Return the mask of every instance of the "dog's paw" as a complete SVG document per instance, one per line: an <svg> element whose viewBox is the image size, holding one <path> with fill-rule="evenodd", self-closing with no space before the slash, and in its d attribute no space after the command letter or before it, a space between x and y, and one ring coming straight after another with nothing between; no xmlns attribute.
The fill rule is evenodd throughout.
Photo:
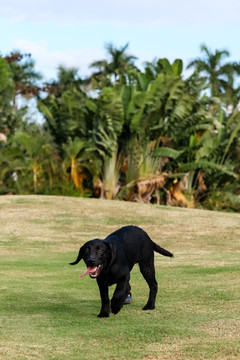
<svg viewBox="0 0 240 360"><path fill-rule="evenodd" d="M146 304L142 309L143 310L154 310L155 309L155 305L150 305Z"/></svg>
<svg viewBox="0 0 240 360"><path fill-rule="evenodd" d="M121 307L112 307L111 310L114 315L116 315L121 309Z"/></svg>
<svg viewBox="0 0 240 360"><path fill-rule="evenodd" d="M100 312L97 317L102 318L104 318L109 317L109 313L107 312Z"/></svg>
<svg viewBox="0 0 240 360"><path fill-rule="evenodd" d="M121 309L123 305L123 301L119 302L120 301L113 301L112 299L111 304L111 310L113 314L117 314Z"/></svg>

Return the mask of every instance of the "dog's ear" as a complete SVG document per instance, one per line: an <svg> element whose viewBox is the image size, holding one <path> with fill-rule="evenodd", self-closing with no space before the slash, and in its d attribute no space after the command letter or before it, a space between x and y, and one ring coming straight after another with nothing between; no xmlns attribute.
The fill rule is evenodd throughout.
<svg viewBox="0 0 240 360"><path fill-rule="evenodd" d="M111 267L112 264L116 256L116 250L114 246L110 243L106 241L104 241L104 243L107 247L107 248L109 251L109 262L107 266L108 268Z"/></svg>
<svg viewBox="0 0 240 360"><path fill-rule="evenodd" d="M82 258L82 246L79 251L78 257L77 257L76 261L75 261L71 263L68 264L73 265L74 265L78 263Z"/></svg>

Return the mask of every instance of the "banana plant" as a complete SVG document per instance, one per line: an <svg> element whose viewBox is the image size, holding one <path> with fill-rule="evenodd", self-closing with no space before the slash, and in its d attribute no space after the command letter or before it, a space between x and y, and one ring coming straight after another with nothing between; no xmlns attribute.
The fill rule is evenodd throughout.
<svg viewBox="0 0 240 360"><path fill-rule="evenodd" d="M39 177L44 174L44 162L46 159L46 154L49 153L49 148L52 145L49 143L49 139L45 139L40 133L34 134L34 136L22 131L18 131L12 138L12 148L18 149L17 153L16 160L12 169L14 171L20 172L20 177L24 178L24 174L31 174L34 194L38 192L39 181Z"/></svg>
<svg viewBox="0 0 240 360"><path fill-rule="evenodd" d="M84 191L82 183L86 178L86 174L84 170L88 168L88 166L90 159L88 155L89 151L91 150L91 146L88 142L84 141L77 137L75 137L73 141L70 137L67 143L62 145L63 146L64 156L63 167L65 168L65 172L69 171L71 179L76 189L80 189L79 190L82 194Z"/></svg>
<svg viewBox="0 0 240 360"><path fill-rule="evenodd" d="M128 141L126 141L125 149L128 159L128 168L126 174L126 187L129 191L125 191L130 197L129 192L134 191L134 186L141 181L151 181L154 177L156 178L160 175L158 165L159 159L164 157L167 152L170 157L176 157L180 155L178 150L162 147L159 140L161 137L170 136L176 131L180 123L188 116L192 113L193 109L191 98L184 87L184 83L179 75L181 69L179 64L179 70L175 74L173 68L171 74L162 72L156 76L155 80L151 80L143 73L137 75L137 84L134 86L126 86L122 87L121 91L124 109L125 122L125 126L128 130ZM155 151L148 151L148 145L155 142ZM146 170L150 167L151 171Z"/></svg>
<svg viewBox="0 0 240 360"><path fill-rule="evenodd" d="M240 126L236 123L232 133L228 133L226 124L227 117L220 105L215 116L208 118L208 123L206 127L204 123L202 123L203 126L198 125L195 129L192 127L193 133L190 135L188 151L186 148L186 153L189 151L190 156L184 158L188 160L184 162L179 162L179 169L186 174L184 192L191 195L195 194L195 198L197 198L199 193L202 193L203 188L205 194L210 193L217 182L220 188L222 187L221 180L228 177L233 182L238 181L239 176L234 169L233 162L230 163L226 155L232 143L239 133ZM229 151L231 157L234 151ZM201 129L200 133L197 132Z"/></svg>
<svg viewBox="0 0 240 360"><path fill-rule="evenodd" d="M123 105L121 97L117 89L115 88L104 88L98 100L98 116L96 120L96 126L92 132L92 139L97 152L102 160L102 170L95 182L98 183L101 190L102 197L109 199L113 199L117 194L119 187L119 181L121 159L121 155L118 148L118 141L123 129L124 122L123 109Z"/></svg>
<svg viewBox="0 0 240 360"><path fill-rule="evenodd" d="M73 138L76 137L80 137L87 141L89 138L89 133L92 129L92 119L95 113L96 107L93 100L87 98L81 91L74 89L69 89L69 90L50 95L46 98L38 101L38 109L43 115L46 121L45 125L56 143L60 156L62 156L62 145L67 143L69 137Z"/></svg>

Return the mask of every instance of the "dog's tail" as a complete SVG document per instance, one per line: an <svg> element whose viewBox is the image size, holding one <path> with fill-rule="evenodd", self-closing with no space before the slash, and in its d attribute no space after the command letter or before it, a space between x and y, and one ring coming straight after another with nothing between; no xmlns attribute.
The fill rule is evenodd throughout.
<svg viewBox="0 0 240 360"><path fill-rule="evenodd" d="M156 244L156 243L153 242L153 247L154 251L155 251L161 254L162 255L169 257L173 257L174 255L172 253Z"/></svg>

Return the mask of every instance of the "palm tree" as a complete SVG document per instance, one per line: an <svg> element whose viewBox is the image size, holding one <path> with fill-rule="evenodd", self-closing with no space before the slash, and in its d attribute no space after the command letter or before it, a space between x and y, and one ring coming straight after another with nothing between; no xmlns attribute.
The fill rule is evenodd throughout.
<svg viewBox="0 0 240 360"><path fill-rule="evenodd" d="M108 66L110 71L114 76L115 78L115 83L118 77L123 76L126 72L129 65L134 66L134 61L138 58L134 56L126 54L126 51L129 45L129 43L126 44L118 49L111 43L109 43L105 46L107 51L111 57L111 60Z"/></svg>
<svg viewBox="0 0 240 360"><path fill-rule="evenodd" d="M68 90L72 90L76 89L76 90L80 91L83 84L83 80L79 77L78 72L78 68L72 67L68 68L62 65L58 66L57 76L57 80L50 83L48 86L60 91L60 92Z"/></svg>
<svg viewBox="0 0 240 360"><path fill-rule="evenodd" d="M224 97L224 102L227 109L231 111L235 108L238 108L240 93L240 88L239 83L237 86L236 80L236 76L240 74L240 66L237 62L232 64L226 64L226 80L224 84L223 84L225 92Z"/></svg>
<svg viewBox="0 0 240 360"><path fill-rule="evenodd" d="M203 58L198 58L189 63L188 68L194 68L198 73L202 74L206 82L206 88L209 88L210 90L211 97L219 96L221 97L228 88L233 85L229 83L228 78L232 78L233 72L237 71L237 67L232 63L227 63L223 64L223 60L231 55L226 49L220 51L216 49L214 54L204 43L200 49L203 54Z"/></svg>
<svg viewBox="0 0 240 360"><path fill-rule="evenodd" d="M108 43L104 46L110 59L108 60L104 59L99 61L94 62L89 66L92 68L97 68L98 71L93 73L90 79L92 82L96 82L101 89L104 86L110 86L112 82L112 76L114 79L114 83L125 83L127 75L128 68L135 68L134 62L137 58L134 56L126 54L126 51L129 45L128 43L123 46L119 48L115 47L112 43Z"/></svg>

